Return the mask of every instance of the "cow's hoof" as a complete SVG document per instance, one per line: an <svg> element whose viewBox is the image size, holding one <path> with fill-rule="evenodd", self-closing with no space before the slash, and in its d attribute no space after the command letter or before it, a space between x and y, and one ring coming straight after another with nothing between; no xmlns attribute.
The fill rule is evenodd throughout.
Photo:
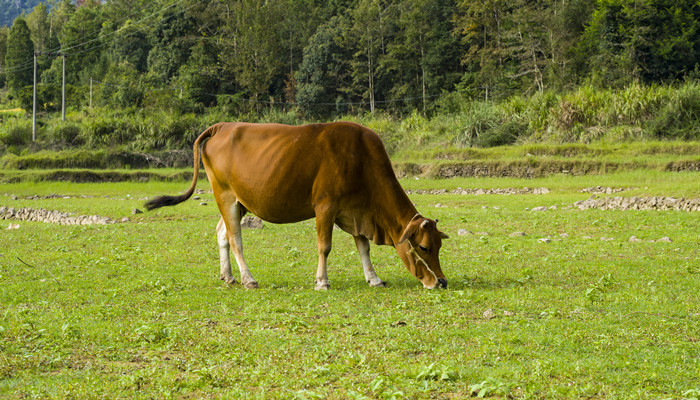
<svg viewBox="0 0 700 400"><path fill-rule="evenodd" d="M231 277L226 277L222 275L220 276L220 280L222 280L226 283L230 285L234 285L236 282L235 278Z"/></svg>
<svg viewBox="0 0 700 400"><path fill-rule="evenodd" d="M368 281L370 287L386 287L386 283L385 282L378 279L377 281Z"/></svg>
<svg viewBox="0 0 700 400"><path fill-rule="evenodd" d="M317 283L315 287L315 290L318 291L326 291L330 289L330 284L328 283Z"/></svg>
<svg viewBox="0 0 700 400"><path fill-rule="evenodd" d="M247 289L256 289L260 287L256 281L249 281L251 282L244 283L243 286Z"/></svg>

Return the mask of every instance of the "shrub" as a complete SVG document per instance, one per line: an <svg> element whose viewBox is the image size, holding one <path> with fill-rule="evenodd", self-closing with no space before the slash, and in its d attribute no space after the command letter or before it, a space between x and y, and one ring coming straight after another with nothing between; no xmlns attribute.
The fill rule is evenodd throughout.
<svg viewBox="0 0 700 400"><path fill-rule="evenodd" d="M473 147L475 145L481 145L491 143L489 137L494 134L494 129L501 123L502 119L500 111L493 103L487 102L473 102L464 115L463 125L455 138L456 145Z"/></svg>
<svg viewBox="0 0 700 400"><path fill-rule="evenodd" d="M50 143L56 146L64 147L66 146L78 146L84 143L84 139L80 134L81 130L81 126L77 123L69 121L58 121L53 123L47 124L42 141Z"/></svg>
<svg viewBox="0 0 700 400"><path fill-rule="evenodd" d="M80 139L90 148L116 146L131 142L132 139L128 133L126 122L123 118L116 117L108 114L105 110L102 113L98 110L89 117L84 119L80 135Z"/></svg>
<svg viewBox="0 0 700 400"><path fill-rule="evenodd" d="M670 97L653 117L649 119L645 125L646 130L656 138L689 140L690 139L700 139L700 85L696 82L689 82L671 93Z"/></svg>
<svg viewBox="0 0 700 400"><path fill-rule="evenodd" d="M5 147L10 148L25 146L31 141L32 135L32 124L31 120L20 118L9 118L0 125L0 144L4 145Z"/></svg>

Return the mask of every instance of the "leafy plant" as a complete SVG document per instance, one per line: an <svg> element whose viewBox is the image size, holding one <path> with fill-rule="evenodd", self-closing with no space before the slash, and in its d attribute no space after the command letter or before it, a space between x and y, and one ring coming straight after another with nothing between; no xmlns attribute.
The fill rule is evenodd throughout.
<svg viewBox="0 0 700 400"><path fill-rule="evenodd" d="M470 394L473 396L480 398L485 398L493 396L508 396L511 391L510 385L503 382L494 378L488 378L488 379L479 383L475 384L469 386Z"/></svg>

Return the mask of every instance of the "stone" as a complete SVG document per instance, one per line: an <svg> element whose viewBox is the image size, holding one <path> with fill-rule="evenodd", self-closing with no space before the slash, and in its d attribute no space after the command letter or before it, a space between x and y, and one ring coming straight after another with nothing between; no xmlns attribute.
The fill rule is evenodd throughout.
<svg viewBox="0 0 700 400"><path fill-rule="evenodd" d="M548 209L548 207L544 206L539 206L541 207L536 207L532 208L532 211L547 211Z"/></svg>
<svg viewBox="0 0 700 400"><path fill-rule="evenodd" d="M143 213L144 212L137 208L136 208L132 210L132 214L134 215Z"/></svg>
<svg viewBox="0 0 700 400"><path fill-rule="evenodd" d="M459 237L460 236L465 236L471 233L472 232L465 230L467 229L459 229L457 233Z"/></svg>
<svg viewBox="0 0 700 400"><path fill-rule="evenodd" d="M659 239L658 238L657 242L662 242L669 243L673 242L671 241L673 240L668 237L663 237Z"/></svg>
<svg viewBox="0 0 700 400"><path fill-rule="evenodd" d="M257 217L247 216L242 219L241 223L241 227L245 229L258 229L263 228L263 221L259 218Z"/></svg>
<svg viewBox="0 0 700 400"><path fill-rule="evenodd" d="M629 242L635 243L640 242L641 242L641 240L635 236L634 235L629 238Z"/></svg>
<svg viewBox="0 0 700 400"><path fill-rule="evenodd" d="M546 243L551 243L551 239L549 238L541 238L537 240L539 241L537 242Z"/></svg>
<svg viewBox="0 0 700 400"><path fill-rule="evenodd" d="M509 237L523 237L528 235L524 232L514 232L510 234L509 233Z"/></svg>

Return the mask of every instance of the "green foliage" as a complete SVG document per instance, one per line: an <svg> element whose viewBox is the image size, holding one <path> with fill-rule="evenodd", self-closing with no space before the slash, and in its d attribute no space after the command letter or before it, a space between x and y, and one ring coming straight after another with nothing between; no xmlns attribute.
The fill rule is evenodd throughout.
<svg viewBox="0 0 700 400"><path fill-rule="evenodd" d="M698 61L700 6L691 0L670 3L664 0L474 1L412 0L312 1L223 0L214 2L120 1L101 2L60 0L36 7L9 30L0 30L0 87L6 79L10 92L0 92L2 107L31 109L33 97L31 78L32 50L62 51L66 54L67 106L78 114L90 104L97 110L93 118L72 122L81 123L78 139L66 145L105 146L127 145L141 150L190 147L177 131L197 129L222 120L269 121L295 123L344 117L375 126L392 154L404 148L433 146L490 147L522 142L587 143L604 140L689 139L698 138ZM42 127L44 114L59 111L63 57L44 55L38 58L38 105ZM61 127L47 135L61 142Z"/></svg>
<svg viewBox="0 0 700 400"><path fill-rule="evenodd" d="M9 89L15 92L24 87L33 83L33 61L34 45L30 36L30 32L24 19L19 17L13 24L9 32L7 39L5 58L5 77Z"/></svg>
<svg viewBox="0 0 700 400"><path fill-rule="evenodd" d="M594 80L601 85L621 86L640 80L644 82L674 81L685 76L696 68L699 61L700 29L700 7L695 0L685 0L674 2L655 0L598 0L591 24L586 28L585 39L580 46L590 59L590 67Z"/></svg>
<svg viewBox="0 0 700 400"><path fill-rule="evenodd" d="M320 26L304 50L303 60L296 74L298 84L295 98L303 114L311 116L330 115L334 112L341 112L344 110L335 101L342 102L343 97L340 84L347 80L346 74L347 62L341 55L342 51L339 38L342 34L341 22L339 17L333 17L330 21Z"/></svg>
<svg viewBox="0 0 700 400"><path fill-rule="evenodd" d="M57 123L48 124L43 132L42 140L49 143L57 148L77 147L83 144L83 139L80 135L81 126L77 123L69 121L62 122L55 122Z"/></svg>
<svg viewBox="0 0 700 400"><path fill-rule="evenodd" d="M23 118L10 118L6 119L3 119L0 125L0 146L4 147L5 151L14 152L20 148L27 145L31 141L32 135L32 131L31 120Z"/></svg>
<svg viewBox="0 0 700 400"><path fill-rule="evenodd" d="M191 34L194 28L195 23L189 15L181 11L169 9L165 12L163 16L153 28L150 37L150 50L147 58L149 74L149 79L159 86L170 83L171 78L176 74L181 65L185 63L189 56L191 43L180 39Z"/></svg>
<svg viewBox="0 0 700 400"><path fill-rule="evenodd" d="M645 128L656 138L694 140L700 139L700 84L696 82L690 82L682 86L677 90L669 92L667 97L662 101L657 111L652 117L645 121Z"/></svg>
<svg viewBox="0 0 700 400"><path fill-rule="evenodd" d="M9 33L9 29L5 26L0 26L0 88L4 88L6 80L5 65L5 58L7 50L7 40Z"/></svg>

